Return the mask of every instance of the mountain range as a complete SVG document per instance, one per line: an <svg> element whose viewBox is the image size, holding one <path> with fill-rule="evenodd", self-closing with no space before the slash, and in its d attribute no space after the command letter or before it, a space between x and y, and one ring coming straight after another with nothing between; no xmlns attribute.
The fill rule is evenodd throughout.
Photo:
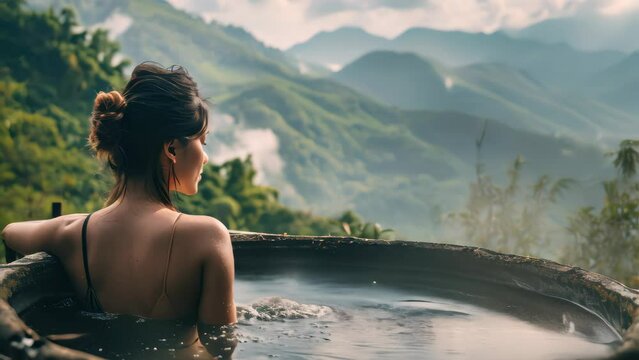
<svg viewBox="0 0 639 360"><path fill-rule="evenodd" d="M425 28L411 28L392 39L383 39L358 29L347 27L328 32L319 33L303 43L291 47L287 52L302 59L335 68L351 62L373 50L388 50L398 52L412 52L451 67L463 66L478 63L501 63L526 72L536 79L547 85L557 89L574 89L580 87L584 80L622 60L626 55L619 51L606 51L586 52L575 49L565 44L550 44L528 39L515 39L502 32L490 34L455 31L443 31Z"/></svg>
<svg viewBox="0 0 639 360"><path fill-rule="evenodd" d="M608 15L592 11L579 13L572 16L548 19L517 30L506 30L505 32L513 37L531 39L548 43L565 43L578 49L587 51L614 50L630 53L639 50L639 37L628 35L639 33L639 12L635 10L615 15Z"/></svg>
<svg viewBox="0 0 639 360"><path fill-rule="evenodd" d="M332 78L388 104L409 109L454 110L501 120L512 126L543 131L547 133L578 134L597 141L608 137L607 145L612 145L628 134L639 131L636 120L639 115L639 58L636 53L626 54L620 51L601 50L593 51L578 50L565 43L553 42L550 34L545 42L512 36L503 31L490 34L411 28L391 40L370 34L360 28L346 27L329 32L321 32L304 42L292 47L286 52L305 61L328 64L337 69Z"/></svg>
<svg viewBox="0 0 639 360"><path fill-rule="evenodd" d="M481 63L455 68L449 68L413 53L398 53L390 51L373 51L349 64L331 77L336 80L376 99L385 103L406 109L439 110L453 110L495 119L514 127L536 132L579 136L583 138L616 138L618 134L625 134L629 131L638 129L633 124L634 117L606 104L590 98L563 93L534 79L527 72L499 63ZM623 73L625 68L617 72Z"/></svg>
<svg viewBox="0 0 639 360"><path fill-rule="evenodd" d="M212 128L211 157L218 151L235 148L239 144L272 142L270 157L257 169L265 174L264 181L277 187L285 204L329 215L351 208L386 227L395 228L403 239L430 240L442 213L461 207L474 173L476 159L475 138L486 125L487 135L481 161L495 178L503 178L508 164L520 153L529 160L525 177L530 180L544 173L553 177L570 176L582 181L567 207L599 201L599 192L582 190L606 177L612 170L600 144L577 137L558 136L557 131L584 130L582 135L592 135L597 127L584 119L588 113L600 114L616 132L628 119L597 102L585 103L550 93L551 83L567 78L566 88L574 86L574 78L593 76L624 60L625 54L613 51L586 54L565 45L549 45L530 40L521 41L504 35L451 34L417 28L400 37L395 48L370 56L380 55L415 66L416 72L402 75L401 69L385 68L396 75L378 80L383 74L364 75L370 70L353 61L389 41L350 28L354 38L334 46L332 33L327 33L325 47L312 50L326 57L317 63L345 65L342 72L325 77L310 76L301 71L299 60L303 47L284 52L264 45L243 29L201 19L174 8L163 0L143 0L132 2L121 0L34 0L29 3L36 7L69 5L78 10L83 27L103 26L118 34L123 56L131 59L133 64L148 60L185 66L197 81L203 93L215 100L217 115L229 120L233 126ZM553 66L566 66L568 74L556 75L552 66L544 73L544 67L520 52L531 46L540 60L554 54L561 57ZM354 80L397 84L393 91L364 82L359 88ZM441 97L442 104L423 94L428 92ZM269 136L250 138L253 129ZM415 106L408 106L397 92L404 94ZM535 99L521 99L526 93L535 94ZM499 54L509 61L492 61ZM398 52L403 45L412 55ZM412 86L414 95L401 86ZM422 42L423 37L432 37L430 42ZM580 62L575 66L568 66L571 61ZM268 167L276 162L282 167Z"/></svg>
<svg viewBox="0 0 639 360"><path fill-rule="evenodd" d="M633 114L639 114L639 51L636 51L617 63L594 76L586 88L592 96L601 100L618 108Z"/></svg>

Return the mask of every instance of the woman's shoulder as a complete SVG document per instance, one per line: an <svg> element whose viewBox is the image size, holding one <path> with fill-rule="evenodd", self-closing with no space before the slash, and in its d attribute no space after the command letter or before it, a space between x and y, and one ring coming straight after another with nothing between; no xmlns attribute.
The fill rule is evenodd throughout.
<svg viewBox="0 0 639 360"><path fill-rule="evenodd" d="M65 239L78 228L80 228L85 220L89 214L85 213L76 213L72 214L62 215L51 219L45 220L51 224L51 226L57 229L56 233L60 236L61 239Z"/></svg>
<svg viewBox="0 0 639 360"><path fill-rule="evenodd" d="M77 223L82 223L86 217L90 214L88 213L74 213L72 214L62 215L48 220L51 221L56 222L62 227L67 227Z"/></svg>
<svg viewBox="0 0 639 360"><path fill-rule="evenodd" d="M59 240L63 245L70 241L74 240L76 236L80 231L85 220L89 214L87 213L75 213L73 214L61 215L61 216L47 220L55 225L59 239Z"/></svg>
<svg viewBox="0 0 639 360"><path fill-rule="evenodd" d="M204 215L193 215L182 213L181 217L179 220L180 226L188 230L199 232L224 232L228 233L228 230L224 224L219 220L213 217Z"/></svg>
<svg viewBox="0 0 639 360"><path fill-rule="evenodd" d="M230 235L226 226L220 221L214 217L203 215L198 215L182 214L176 226L176 235L184 238L196 245L198 244L205 247L213 245L223 245L226 243L230 243Z"/></svg>
<svg viewBox="0 0 639 360"><path fill-rule="evenodd" d="M67 252L70 242L72 231L78 229L87 214L71 214L50 219L18 222L7 225L2 233L3 237L9 246L20 253L25 254L29 254L41 251L46 251L58 256Z"/></svg>

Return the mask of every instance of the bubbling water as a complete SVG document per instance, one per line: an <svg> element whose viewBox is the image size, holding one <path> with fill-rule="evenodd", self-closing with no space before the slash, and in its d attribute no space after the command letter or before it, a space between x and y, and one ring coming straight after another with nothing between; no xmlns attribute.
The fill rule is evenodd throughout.
<svg viewBox="0 0 639 360"><path fill-rule="evenodd" d="M240 324L245 323L253 319L261 321L281 321L299 319L317 318L334 312L331 308L327 306L310 304L301 304L292 300L280 297L269 297L256 300L258 301L246 306L240 305L237 306L238 319Z"/></svg>

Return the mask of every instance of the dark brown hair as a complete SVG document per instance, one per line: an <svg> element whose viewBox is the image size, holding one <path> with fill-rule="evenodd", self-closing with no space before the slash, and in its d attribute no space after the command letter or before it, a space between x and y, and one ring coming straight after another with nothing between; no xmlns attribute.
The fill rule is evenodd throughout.
<svg viewBox="0 0 639 360"><path fill-rule="evenodd" d="M169 179L173 178L176 184L179 183L171 162L168 179L164 179L160 158L164 143L176 139L185 144L192 139L200 136L205 133L208 127L208 104L199 94L196 83L184 68L177 66L166 68L151 62L144 62L135 67L129 81L122 92L114 91L107 93L101 92L97 94L90 120L89 144L99 159L106 160L114 175L116 182L105 204L109 205L126 194L127 179L144 179L145 188L150 197L173 209L169 188Z"/></svg>

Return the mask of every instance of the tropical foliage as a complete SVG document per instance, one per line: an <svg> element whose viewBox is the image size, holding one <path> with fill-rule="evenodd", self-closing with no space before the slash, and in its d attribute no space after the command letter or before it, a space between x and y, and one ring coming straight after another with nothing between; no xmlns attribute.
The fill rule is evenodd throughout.
<svg viewBox="0 0 639 360"><path fill-rule="evenodd" d="M567 231L572 235L573 242L566 249L563 261L579 265L591 270L605 274L635 286L639 286L639 272L637 264L639 263L639 182L636 178L637 168L639 161L639 140L626 140L621 142L613 162L618 171L618 176L603 183L605 194L603 205L600 210L593 207L584 207L571 217Z"/></svg>
<svg viewBox="0 0 639 360"><path fill-rule="evenodd" d="M255 184L256 172L250 155L245 159L234 159L219 165L206 165L197 197L180 197L178 204L181 211L208 215L216 217L231 229L262 232L315 235L341 234L339 220L315 216L308 212L297 211L289 209L278 202L278 191L273 188Z"/></svg>
<svg viewBox="0 0 639 360"><path fill-rule="evenodd" d="M127 62L111 66L112 57L118 46L107 39L103 31L74 31L77 24L72 11L66 9L59 14L50 11L41 13L25 10L23 1L12 0L0 3L0 71L0 150L2 157L0 164L0 227L12 221L49 217L51 201L63 201L66 212L84 211L100 206L109 183L101 178L99 165L91 159L85 146L86 128L84 119L89 112L96 89L107 89L122 83L121 69Z"/></svg>
<svg viewBox="0 0 639 360"><path fill-rule="evenodd" d="M502 252L529 255L540 255L539 251L551 242L552 232L552 224L549 220L549 206L557 201L559 195L571 184L572 180L565 178L554 180L545 175L538 178L526 191L522 191L520 180L524 160L521 156L517 156L508 171L507 182L504 186L500 186L484 173L482 164L479 159L485 133L485 126L476 142L477 151L476 180L470 186L469 195L465 209L448 215L448 219L454 224L460 226L466 241L472 244Z"/></svg>
<svg viewBox="0 0 639 360"><path fill-rule="evenodd" d="M518 156L514 161L508 171L508 182L502 186L496 183L488 176L482 173L478 173L477 180L471 184L469 196L465 209L449 215L449 219L462 228L465 240L474 245L484 247L502 252L529 255L540 255L540 250L550 243L552 238L551 223L548 216L549 206L555 203L560 193L568 187L570 180L564 178L554 181L545 175L540 177L524 192L520 182L520 175L524 162L523 158Z"/></svg>
<svg viewBox="0 0 639 360"><path fill-rule="evenodd" d="M73 11L67 7L56 13L52 10L38 12L25 9L23 0L11 0L0 3L0 86L0 192L0 229L10 222L49 217L51 202L61 201L64 213L92 211L101 207L112 181L105 170L93 159L86 146L87 120L96 91L122 87L124 83L123 69L130 63L126 60L116 61L119 45L109 39L105 30L77 30L78 25ZM291 210L280 203L276 189L255 184L256 171L250 157L206 166L199 195L178 200L181 211L215 216L232 229L299 234L345 234L339 220L315 216L308 212Z"/></svg>

